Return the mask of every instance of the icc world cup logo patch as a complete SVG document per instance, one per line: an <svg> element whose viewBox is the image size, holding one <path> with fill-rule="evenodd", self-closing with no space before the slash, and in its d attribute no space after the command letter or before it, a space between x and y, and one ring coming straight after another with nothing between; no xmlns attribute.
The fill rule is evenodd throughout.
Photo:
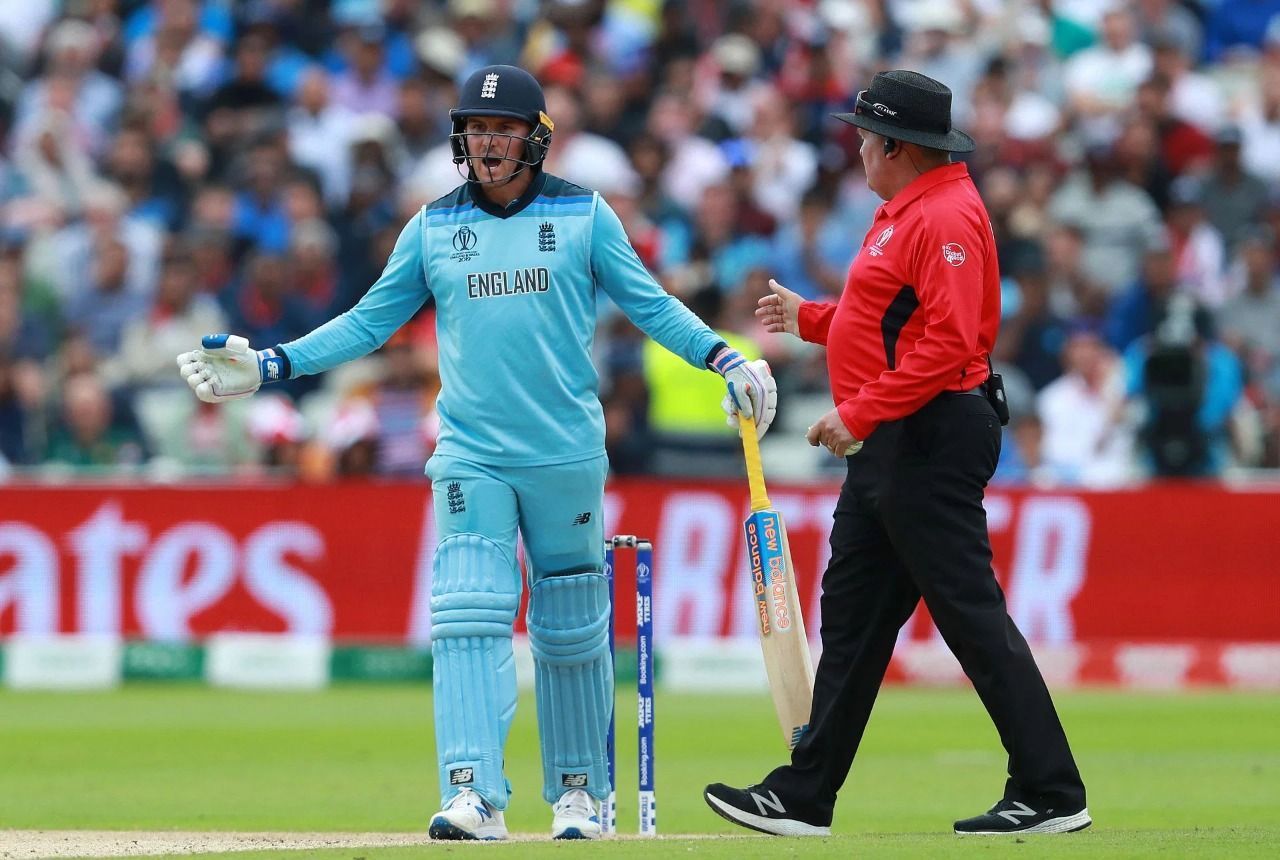
<svg viewBox="0 0 1280 860"><path fill-rule="evenodd" d="M474 250L477 243L477 234L468 226L463 225L455 233L452 240L452 244L456 252L449 257L456 262L466 262L477 256L478 252Z"/></svg>
<svg viewBox="0 0 1280 860"><path fill-rule="evenodd" d="M455 234L453 238L453 245L456 251L469 251L473 249L476 243L476 233L466 226L462 226Z"/></svg>

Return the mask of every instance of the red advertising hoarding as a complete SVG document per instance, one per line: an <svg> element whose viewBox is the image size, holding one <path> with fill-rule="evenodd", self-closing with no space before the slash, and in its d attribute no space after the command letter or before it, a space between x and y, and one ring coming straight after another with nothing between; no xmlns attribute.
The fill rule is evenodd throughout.
<svg viewBox="0 0 1280 860"><path fill-rule="evenodd" d="M182 640L228 630L319 634L346 641L428 642L430 571L435 540L427 485L418 483L330 485L77 486L11 486L0 492L0 633L116 633L127 637ZM1280 492L1235 492L1218 487L1186 485L1101 494L992 491L986 500L998 571L1012 614L1031 640L1052 645L1103 642L1280 642ZM749 507L745 484L617 480L608 489L604 531L644 535L654 540L656 636L755 636L741 523ZM817 584L826 559L835 485L772 486L774 506L785 516L810 632L819 631ZM907 637L926 641L935 635L922 612L909 626ZM631 638L634 620L619 612L619 636ZM621 566L617 588L624 593L632 587L629 567Z"/></svg>

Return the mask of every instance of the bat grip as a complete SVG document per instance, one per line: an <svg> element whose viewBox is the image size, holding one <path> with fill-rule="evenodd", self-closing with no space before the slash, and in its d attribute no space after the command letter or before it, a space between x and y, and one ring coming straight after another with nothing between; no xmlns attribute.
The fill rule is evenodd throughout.
<svg viewBox="0 0 1280 860"><path fill-rule="evenodd" d="M739 413L740 428L750 490L751 507L752 511L761 511L769 509L771 505L767 494L761 457L754 419Z"/></svg>

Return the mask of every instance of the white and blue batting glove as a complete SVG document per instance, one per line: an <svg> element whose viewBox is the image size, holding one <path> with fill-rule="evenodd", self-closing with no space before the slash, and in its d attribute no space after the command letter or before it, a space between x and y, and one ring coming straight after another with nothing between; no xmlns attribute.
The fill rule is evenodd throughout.
<svg viewBox="0 0 1280 860"><path fill-rule="evenodd" d="M726 424L740 431L739 413L754 418L757 438L761 438L767 432L776 414L777 396L777 386L767 362L762 359L748 361L735 350L724 348L713 358L712 367L724 377L728 389L721 405L726 414Z"/></svg>
<svg viewBox="0 0 1280 860"><path fill-rule="evenodd" d="M238 335L217 334L203 336L200 349L180 354L176 360L182 377L203 402L215 403L252 396L264 382L283 381L286 373L286 360L273 349L251 350L247 338Z"/></svg>

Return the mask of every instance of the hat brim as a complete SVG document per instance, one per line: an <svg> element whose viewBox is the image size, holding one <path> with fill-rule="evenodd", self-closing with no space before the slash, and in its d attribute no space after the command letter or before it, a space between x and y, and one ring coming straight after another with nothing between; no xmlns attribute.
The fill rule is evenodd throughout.
<svg viewBox="0 0 1280 860"><path fill-rule="evenodd" d="M833 114L834 118L871 132L902 141L944 151L962 153L974 151L975 147L973 139L965 133L953 128L945 134L904 128L867 114L849 113Z"/></svg>

